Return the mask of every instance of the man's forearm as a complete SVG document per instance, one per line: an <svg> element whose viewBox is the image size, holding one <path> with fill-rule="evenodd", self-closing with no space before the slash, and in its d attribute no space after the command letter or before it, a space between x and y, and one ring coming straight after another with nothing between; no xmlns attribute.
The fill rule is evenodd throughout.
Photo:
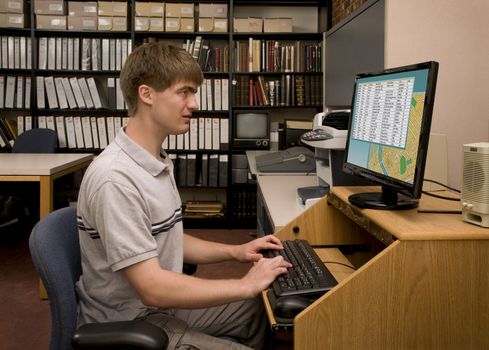
<svg viewBox="0 0 489 350"><path fill-rule="evenodd" d="M236 260L235 250L237 246L230 245L213 242L200 239L184 233L184 259L186 263L203 264L213 263L232 260Z"/></svg>

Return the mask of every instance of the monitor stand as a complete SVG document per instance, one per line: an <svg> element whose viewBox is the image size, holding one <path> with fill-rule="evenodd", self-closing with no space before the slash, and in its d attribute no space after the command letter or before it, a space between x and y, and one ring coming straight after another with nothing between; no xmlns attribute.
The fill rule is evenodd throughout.
<svg viewBox="0 0 489 350"><path fill-rule="evenodd" d="M399 193L392 189L382 186L382 192L371 192L352 194L348 199L350 203L360 208L384 210L403 210L416 208L418 206L419 200L408 197Z"/></svg>

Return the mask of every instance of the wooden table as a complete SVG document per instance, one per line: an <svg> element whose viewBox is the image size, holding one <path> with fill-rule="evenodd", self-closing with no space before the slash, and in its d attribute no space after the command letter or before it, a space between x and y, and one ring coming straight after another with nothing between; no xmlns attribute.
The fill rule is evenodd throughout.
<svg viewBox="0 0 489 350"><path fill-rule="evenodd" d="M53 211L54 192L54 188L53 184L54 180L68 174L87 167L93 161L94 154L58 153L0 153L0 181L9 182L39 182L40 194L40 220ZM47 299L47 294L41 281L40 284L40 299Z"/></svg>
<svg viewBox="0 0 489 350"><path fill-rule="evenodd" d="M53 181L58 178L65 175L87 167L93 159L94 154L60 153L45 154L37 153L0 153L0 181L9 182L39 182L40 186L40 218L43 218L53 210Z"/></svg>

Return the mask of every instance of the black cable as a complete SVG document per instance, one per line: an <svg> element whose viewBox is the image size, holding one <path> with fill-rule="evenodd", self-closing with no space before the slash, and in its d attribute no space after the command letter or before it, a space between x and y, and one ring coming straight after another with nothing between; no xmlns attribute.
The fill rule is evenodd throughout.
<svg viewBox="0 0 489 350"><path fill-rule="evenodd" d="M446 200L455 201L460 201L460 198L447 197L434 194L430 192L424 191L422 191L423 194L434 197Z"/></svg>
<svg viewBox="0 0 489 350"><path fill-rule="evenodd" d="M324 264L330 263L331 264L335 264L342 265L346 267L350 268L354 270L356 270L356 268L352 266L341 262L333 261L323 261Z"/></svg>
<svg viewBox="0 0 489 350"><path fill-rule="evenodd" d="M462 214L462 211L458 210L423 210L421 209L416 211L419 213L423 213L438 214Z"/></svg>
<svg viewBox="0 0 489 350"><path fill-rule="evenodd" d="M450 187L442 183L435 180L429 179L424 179L424 181L434 183L446 188L455 192L460 193L461 191L457 189Z"/></svg>

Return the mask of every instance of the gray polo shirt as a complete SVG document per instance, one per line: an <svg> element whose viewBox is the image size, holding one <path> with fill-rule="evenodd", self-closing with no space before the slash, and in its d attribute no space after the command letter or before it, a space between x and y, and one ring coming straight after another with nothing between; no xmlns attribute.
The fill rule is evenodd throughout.
<svg viewBox="0 0 489 350"><path fill-rule="evenodd" d="M102 322L134 319L150 311L140 300L138 295L123 275L122 269L131 265L158 256L162 268L173 271L181 272L183 261L183 235L181 207L181 201L173 175L173 164L163 150L164 162L159 161L134 142L120 129L114 141L92 162L83 178L78 199L78 221L82 266L82 275L76 286L80 300L79 325L90 322Z"/></svg>

